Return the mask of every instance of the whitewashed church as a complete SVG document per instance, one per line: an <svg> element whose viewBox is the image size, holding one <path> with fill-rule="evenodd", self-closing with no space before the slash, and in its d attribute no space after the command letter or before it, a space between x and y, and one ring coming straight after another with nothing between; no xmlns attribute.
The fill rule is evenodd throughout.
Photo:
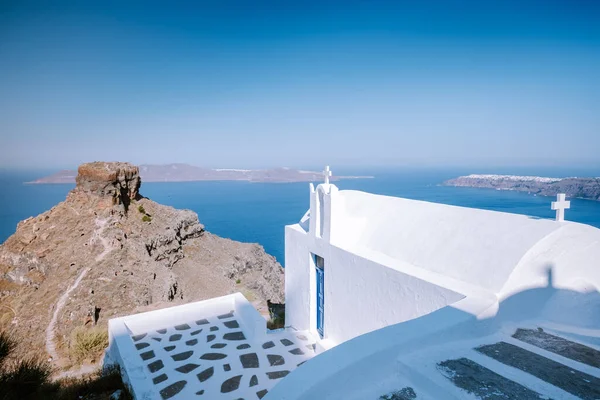
<svg viewBox="0 0 600 400"><path fill-rule="evenodd" d="M552 205L558 215L553 220L341 190L329 182L330 170L325 169L325 183L310 187L310 209L297 224L285 227L286 329L267 331L265 320L241 294L114 319L109 322L110 344L106 354L106 364L118 364L136 399L362 399L600 399L600 229L565 220L564 210L570 206L562 194Z"/></svg>

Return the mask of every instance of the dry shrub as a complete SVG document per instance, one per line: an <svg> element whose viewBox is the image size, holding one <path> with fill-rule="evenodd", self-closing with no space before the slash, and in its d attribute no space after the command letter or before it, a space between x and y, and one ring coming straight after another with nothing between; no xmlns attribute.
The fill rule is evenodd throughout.
<svg viewBox="0 0 600 400"><path fill-rule="evenodd" d="M281 315L278 315L271 318L267 321L267 329L271 330L280 329L285 327L285 314Z"/></svg>
<svg viewBox="0 0 600 400"><path fill-rule="evenodd" d="M49 397L44 394L50 388L49 379L51 372L51 367L46 362L32 359L18 361L9 366L5 366L0 374L0 386L2 389L0 399L5 400L16 400L45 398Z"/></svg>
<svg viewBox="0 0 600 400"><path fill-rule="evenodd" d="M270 318L267 322L267 328L270 330L280 329L285 327L285 304L273 303L268 299L267 304L269 310Z"/></svg>
<svg viewBox="0 0 600 400"><path fill-rule="evenodd" d="M121 377L119 367L113 367L79 378L67 378L58 382L60 388L55 395L54 399L59 400L84 399L106 399L117 390L123 391L119 400L128 400L133 398L123 383Z"/></svg>
<svg viewBox="0 0 600 400"><path fill-rule="evenodd" d="M10 354L12 350L14 350L16 344L9 335L9 334L4 331L0 332L0 365L6 357Z"/></svg>
<svg viewBox="0 0 600 400"><path fill-rule="evenodd" d="M78 327L72 333L70 345L70 354L72 359L77 362L81 362L86 360L93 361L99 357L108 345L108 330L97 327L90 328Z"/></svg>
<svg viewBox="0 0 600 400"><path fill-rule="evenodd" d="M0 332L0 400L23 400L30 399L47 398L44 392L50 387L49 382L49 378L51 371L50 365L46 362L34 359L17 360L9 356L14 349L16 344L12 337L5 332Z"/></svg>
<svg viewBox="0 0 600 400"><path fill-rule="evenodd" d="M34 359L18 360L12 358L10 354L16 343L7 333L0 331L0 400L36 400L40 399L55 400L71 400L75 399L98 400L105 400L117 390L122 390L121 400L129 400L133 398L123 383L118 367L104 370L79 378L66 378L54 383L50 381L51 367L47 362ZM106 333L96 328L92 328L73 335L79 339L78 343L91 352L101 346L105 346L106 338Z"/></svg>

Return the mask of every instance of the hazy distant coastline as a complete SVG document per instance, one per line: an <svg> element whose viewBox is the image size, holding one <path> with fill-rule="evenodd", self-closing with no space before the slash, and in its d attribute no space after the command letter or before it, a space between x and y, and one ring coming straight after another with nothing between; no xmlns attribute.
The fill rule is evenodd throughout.
<svg viewBox="0 0 600 400"><path fill-rule="evenodd" d="M565 193L567 197L587 199L600 201L600 178L580 178L576 177L562 178L554 178L531 176L495 175L481 175L474 174L466 176L462 176L446 181L442 184L446 186L463 187L486 188L501 190L513 190L527 192L533 194L545 196L554 196L559 193Z"/></svg>
<svg viewBox="0 0 600 400"><path fill-rule="evenodd" d="M322 172L298 170L287 168L261 169L257 170L243 169L215 169L205 168L184 164L169 164L167 165L140 165L140 174L143 182L180 182L203 181L238 181L279 183L296 182L316 182L324 180ZM28 182L26 184L74 184L78 172L73 170L62 170L57 173ZM332 181L344 179L366 179L373 178L373 176L331 176Z"/></svg>

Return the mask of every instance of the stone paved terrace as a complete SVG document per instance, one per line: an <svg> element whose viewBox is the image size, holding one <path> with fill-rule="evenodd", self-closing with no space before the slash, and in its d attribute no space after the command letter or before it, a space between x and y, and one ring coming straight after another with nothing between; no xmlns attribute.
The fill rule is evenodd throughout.
<svg viewBox="0 0 600 400"><path fill-rule="evenodd" d="M536 319L528 321L510 321L498 324L487 321L466 324L453 331L448 330L442 335L436 334L419 336L424 331L420 325L414 332L416 340L397 347L381 348L370 357L363 357L360 348L373 347L390 332L395 336L399 330L389 327L341 344L317 357L305 368L301 368L270 391L263 400L302 400L325 399L363 400L367 399L410 400L600 400L600 331ZM356 362L343 365L345 356L360 355ZM334 370L340 365L344 366L342 370ZM319 384L310 386L315 380Z"/></svg>
<svg viewBox="0 0 600 400"><path fill-rule="evenodd" d="M278 382L301 364L315 355L315 341L309 333L290 330L281 330L267 333L265 321L241 295L237 294L212 300L167 309L169 314L162 310L111 320L109 327L111 342L107 355L109 362L118 363L123 371L124 378L131 385L135 399L261 399Z"/></svg>
<svg viewBox="0 0 600 400"><path fill-rule="evenodd" d="M437 353L437 371L456 387L452 388L440 381L440 387L458 398L468 394L469 398L492 400L513 399L517 400L568 399L600 400L600 350L590 343L583 344L548 332L539 326L534 328L517 328L512 335L501 335L488 338L483 345L469 346L469 342L456 346L447 354L452 356L445 360L440 360L440 352ZM422 369L418 372L428 374L435 379L435 374L429 363L429 371ZM416 389L417 398L429 398L423 391ZM456 388L460 389L464 392L456 392Z"/></svg>

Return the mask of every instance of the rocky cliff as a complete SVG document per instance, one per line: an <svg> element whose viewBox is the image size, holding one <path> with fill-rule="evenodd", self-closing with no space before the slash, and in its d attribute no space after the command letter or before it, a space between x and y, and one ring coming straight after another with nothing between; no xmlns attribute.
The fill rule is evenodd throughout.
<svg viewBox="0 0 600 400"><path fill-rule="evenodd" d="M567 197L587 199L600 201L600 178L551 178L528 176L498 175L468 175L448 180L443 184L447 186L464 187L491 188L499 190L511 190L522 191L544 196L555 196L559 193L565 193Z"/></svg>
<svg viewBox="0 0 600 400"><path fill-rule="evenodd" d="M157 204L139 193L141 183L138 167L125 163L92 163L79 166L76 188L68 194L67 199L41 215L22 221L15 232L0 248L0 328L9 328L20 338L21 354L37 355L45 353L56 362L67 360L70 332L78 326L105 325L108 319L121 315L219 296L238 291L242 292L260 308L264 308L267 300L283 302L283 269L260 245L240 243L207 233L194 212Z"/></svg>

